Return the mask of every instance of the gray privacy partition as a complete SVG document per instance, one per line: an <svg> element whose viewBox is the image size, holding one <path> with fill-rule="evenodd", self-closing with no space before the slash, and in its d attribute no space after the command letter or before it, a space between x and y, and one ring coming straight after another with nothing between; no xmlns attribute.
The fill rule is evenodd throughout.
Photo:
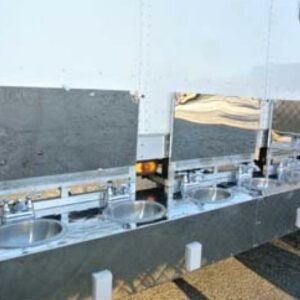
<svg viewBox="0 0 300 300"><path fill-rule="evenodd" d="M79 90L52 89L46 88L22 88L0 87L0 181L40 176L62 174L134 165L136 157L138 105L132 101L131 95L125 91Z"/></svg>
<svg viewBox="0 0 300 300"><path fill-rule="evenodd" d="M273 112L272 129L276 131L276 132L289 133L296 133L300 134L300 103L299 101L295 101L277 100L279 101L274 101L273 108Z"/></svg>
<svg viewBox="0 0 300 300"><path fill-rule="evenodd" d="M273 103L272 130L272 138L271 142L273 147L280 147L286 145L285 149L295 150L299 151L300 125L300 101L276 100Z"/></svg>

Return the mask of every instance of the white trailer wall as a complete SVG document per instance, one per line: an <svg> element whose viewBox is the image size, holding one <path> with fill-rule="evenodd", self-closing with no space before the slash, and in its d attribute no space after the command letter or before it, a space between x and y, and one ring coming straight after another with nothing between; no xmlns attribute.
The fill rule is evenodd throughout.
<svg viewBox="0 0 300 300"><path fill-rule="evenodd" d="M165 109L166 93L176 91L185 92L220 93L220 94L265 97L265 87L270 6L270 0L254 0L250 1L232 0L212 0L208 1L190 0L183 1L161 0L147 1L148 19L148 52L147 88L150 99L146 100L152 105L153 111L152 123L144 124L143 131L151 129L150 132L169 132L169 118L161 112ZM157 116L161 116L162 122L157 122Z"/></svg>
<svg viewBox="0 0 300 300"><path fill-rule="evenodd" d="M297 0L254 0L250 1L234 0L188 0L184 1L164 0L83 0L51 0L38 1L0 0L0 85L108 89L121 89L137 91L142 95L140 109L138 159L163 157L165 153L164 136L170 132L170 116L172 92L183 91L272 98L300 99L300 90L298 80L300 73L300 39L299 8Z"/></svg>
<svg viewBox="0 0 300 300"><path fill-rule="evenodd" d="M300 100L300 8L298 0L273 0L271 24L269 67L268 84L268 97L274 99Z"/></svg>
<svg viewBox="0 0 300 300"><path fill-rule="evenodd" d="M0 85L54 87L113 89L137 90L139 54L139 0L133 0L84 0L42 0L28 0L24 1L14 0L0 0Z"/></svg>

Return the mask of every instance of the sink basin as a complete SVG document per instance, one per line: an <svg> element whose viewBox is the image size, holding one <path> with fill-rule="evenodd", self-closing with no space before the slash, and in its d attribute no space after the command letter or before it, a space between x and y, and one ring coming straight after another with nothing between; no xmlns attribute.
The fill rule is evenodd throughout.
<svg viewBox="0 0 300 300"><path fill-rule="evenodd" d="M231 192L227 190L220 188L216 188L210 187L212 188L197 188L189 190L187 193L188 198L197 203L198 204L216 204L225 202L231 199Z"/></svg>
<svg viewBox="0 0 300 300"><path fill-rule="evenodd" d="M164 206L156 202L148 201L140 200L142 201L128 201L120 202L105 209L103 215L114 221L124 224L138 224L156 221L164 217L166 213L166 210Z"/></svg>
<svg viewBox="0 0 300 300"><path fill-rule="evenodd" d="M26 220L1 226L0 227L0 248L24 248L36 246L46 244L55 240L61 238L65 231L64 225L60 222L55 220L47 219L38 219L36 220Z"/></svg>
<svg viewBox="0 0 300 300"><path fill-rule="evenodd" d="M249 182L245 182L244 186L247 188L254 190L264 190L269 189L273 187L279 186L280 184L277 180L264 178L252 178Z"/></svg>

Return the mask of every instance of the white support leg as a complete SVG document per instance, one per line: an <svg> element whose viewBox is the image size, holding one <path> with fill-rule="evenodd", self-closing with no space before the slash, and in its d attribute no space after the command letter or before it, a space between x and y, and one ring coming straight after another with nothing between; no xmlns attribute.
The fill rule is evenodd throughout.
<svg viewBox="0 0 300 300"><path fill-rule="evenodd" d="M193 242L186 245L185 254L185 264L186 270L190 272L198 269L201 268L202 260L202 244L198 242Z"/></svg>
<svg viewBox="0 0 300 300"><path fill-rule="evenodd" d="M112 300L113 281L113 277L112 273L108 270L105 270L92 274L93 291L93 295L92 299L95 300Z"/></svg>

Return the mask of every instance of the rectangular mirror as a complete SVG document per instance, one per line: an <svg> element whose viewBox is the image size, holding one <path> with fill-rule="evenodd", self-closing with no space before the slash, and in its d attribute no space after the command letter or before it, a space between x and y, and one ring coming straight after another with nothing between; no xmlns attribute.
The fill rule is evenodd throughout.
<svg viewBox="0 0 300 300"><path fill-rule="evenodd" d="M175 101L171 158L172 161L232 156L242 154L253 154L255 151L256 143L260 122L260 102L258 99L238 97L232 97L213 95L209 95L186 93L177 93Z"/></svg>
<svg viewBox="0 0 300 300"><path fill-rule="evenodd" d="M138 105L134 103L129 92L125 91L76 90L38 88L21 88L1 87L0 92L0 181L40 176L71 173L134 165L136 159L137 137Z"/></svg>

